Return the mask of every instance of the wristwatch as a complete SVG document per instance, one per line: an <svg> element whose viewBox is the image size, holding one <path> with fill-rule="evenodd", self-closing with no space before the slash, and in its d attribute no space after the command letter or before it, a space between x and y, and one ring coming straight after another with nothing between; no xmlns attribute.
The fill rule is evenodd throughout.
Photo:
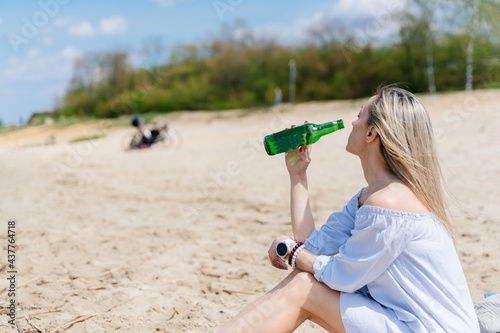
<svg viewBox="0 0 500 333"><path fill-rule="evenodd" d="M284 259L289 254L290 250L290 245L294 243L294 240L290 239L287 239L281 242L276 245L276 251L277 255Z"/></svg>

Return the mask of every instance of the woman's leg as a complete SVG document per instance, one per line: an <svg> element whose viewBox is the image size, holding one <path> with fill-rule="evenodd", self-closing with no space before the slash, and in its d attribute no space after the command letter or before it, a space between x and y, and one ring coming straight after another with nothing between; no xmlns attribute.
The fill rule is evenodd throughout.
<svg viewBox="0 0 500 333"><path fill-rule="evenodd" d="M291 332L306 320L311 320L331 332L345 332L340 314L340 293L319 282L309 273L295 270L274 288L242 311L217 332L237 333L242 332L256 332L261 333L270 332L274 333L281 332Z"/></svg>

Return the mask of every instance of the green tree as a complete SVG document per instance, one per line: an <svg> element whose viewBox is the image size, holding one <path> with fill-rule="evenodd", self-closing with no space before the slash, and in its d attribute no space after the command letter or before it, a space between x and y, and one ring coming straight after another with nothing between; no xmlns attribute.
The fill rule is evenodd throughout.
<svg viewBox="0 0 500 333"><path fill-rule="evenodd" d="M455 18L454 23L463 34L467 36L466 57L465 84L465 90L469 91L472 90L474 83L475 50L478 39L490 39L498 38L496 33L500 27L498 16L500 13L500 2L497 0L449 0L455 7L453 14Z"/></svg>
<svg viewBox="0 0 500 333"><path fill-rule="evenodd" d="M420 30L419 33L423 36L424 42L426 65L426 70L428 85L428 91L431 93L436 93L435 73L433 49L435 36L437 31L436 27L433 27L433 22L435 22L435 17L434 13L439 9L435 0L412 0L408 3L411 11L413 6L416 12L414 15L407 13L406 18L411 21L415 28Z"/></svg>
<svg viewBox="0 0 500 333"><path fill-rule="evenodd" d="M365 97L372 94L374 87L386 83L403 82L414 92L458 89L463 87L463 73L470 69L470 34L459 29L457 24L435 23L446 11L436 5L437 1L412 0L411 5L393 19L398 26L398 38L360 40L358 32L333 22L317 25L309 31L308 41L301 45L287 46L272 38L257 38L247 26L240 22L224 26L220 34L200 44L180 44L175 46L166 58L160 38L151 39L142 51L145 67L133 68L128 64L128 54L120 51L101 53L90 53L75 62L73 76L66 92L57 108L56 116L85 116L114 117L126 114L183 110L243 108L272 104L276 87L282 89L285 101L289 96L289 61L294 58L297 68L295 101L323 100ZM473 72L476 84L480 81L482 86L495 86L500 80L500 44L497 36L485 33L495 24L491 21L489 25L479 24L473 39ZM448 9L455 9L466 0L447 0ZM480 5L475 17L487 17ZM468 13L462 13L460 17L464 19Z"/></svg>

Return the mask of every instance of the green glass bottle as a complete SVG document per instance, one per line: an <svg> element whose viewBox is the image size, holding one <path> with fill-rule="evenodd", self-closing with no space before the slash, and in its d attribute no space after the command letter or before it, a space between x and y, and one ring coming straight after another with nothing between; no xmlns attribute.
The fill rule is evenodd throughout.
<svg viewBox="0 0 500 333"><path fill-rule="evenodd" d="M307 123L302 125L281 131L273 134L267 135L264 139L264 145L268 155L273 155L297 149L298 147L312 144L318 141L323 136L338 130L344 128L343 120L339 119L339 120L322 124Z"/></svg>

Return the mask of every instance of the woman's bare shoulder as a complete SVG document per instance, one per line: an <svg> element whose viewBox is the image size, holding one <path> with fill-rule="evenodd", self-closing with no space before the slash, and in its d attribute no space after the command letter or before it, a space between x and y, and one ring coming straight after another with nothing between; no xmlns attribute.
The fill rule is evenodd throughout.
<svg viewBox="0 0 500 333"><path fill-rule="evenodd" d="M429 212L429 210L418 198L408 186L398 183L394 183L369 195L366 199L364 203L366 205L379 207L393 210L420 214Z"/></svg>

